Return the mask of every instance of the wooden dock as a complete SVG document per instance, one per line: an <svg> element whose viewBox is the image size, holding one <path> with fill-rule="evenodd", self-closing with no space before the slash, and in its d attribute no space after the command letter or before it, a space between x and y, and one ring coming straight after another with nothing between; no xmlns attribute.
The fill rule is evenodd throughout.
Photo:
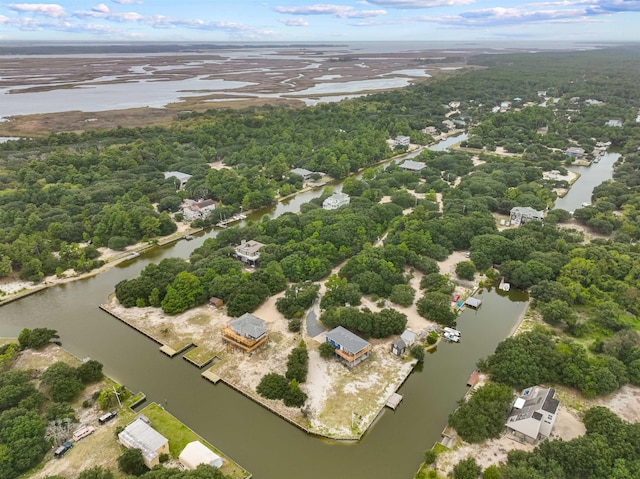
<svg viewBox="0 0 640 479"><path fill-rule="evenodd" d="M403 398L404 397L397 393L393 393L389 398L386 404L386 406L394 410L395 410L402 400Z"/></svg>
<svg viewBox="0 0 640 479"><path fill-rule="evenodd" d="M201 374L202 377L206 379L215 384L217 384L221 379L218 375L209 370L207 370Z"/></svg>
<svg viewBox="0 0 640 479"><path fill-rule="evenodd" d="M164 345L159 348L161 352L165 354L171 358L174 357L177 353L177 351L170 347L166 345Z"/></svg>

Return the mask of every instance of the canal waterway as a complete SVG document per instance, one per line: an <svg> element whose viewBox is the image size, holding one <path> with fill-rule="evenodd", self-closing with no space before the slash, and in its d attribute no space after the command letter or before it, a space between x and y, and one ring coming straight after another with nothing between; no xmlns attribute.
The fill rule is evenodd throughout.
<svg viewBox="0 0 640 479"><path fill-rule="evenodd" d="M119 281L136 277L145 266L167 257L185 257L207 237L215 236L213 231L190 242L184 241L144 253L134 261L124 263L93 278L50 288L0 308L0 336L17 336L23 328L48 327L58 330L64 347L78 357L91 357L103 363L106 374L135 391L143 391L151 401L157 402L250 471L259 479L319 479L334 471L340 471L340 477L411 478L423 458L423 452L437 441L450 413L466 390L466 381L479 358L487 356L517 324L528 304L525 295L519 292L485 291L477 295L484 301L479 310L468 309L459 316L458 326L462 333L462 342L458 344L441 343L436 353L427 356L424 366L413 372L399 391L405 398L396 411L386 410L358 444L326 441L308 435L221 383L215 386L200 377L200 371L178 357L171 359L159 352L157 344L98 309ZM295 202L286 211L297 211L298 206Z"/></svg>
<svg viewBox="0 0 640 479"><path fill-rule="evenodd" d="M598 163L593 163L589 166L571 166L567 169L581 175L574 183L567 194L563 197L556 200L555 204L555 208L563 209L567 211L574 211L579 208L585 203L591 203L591 198L594 187L598 186L603 182L609 180L613 177L613 166L620 157L620 153L608 152L603 155Z"/></svg>

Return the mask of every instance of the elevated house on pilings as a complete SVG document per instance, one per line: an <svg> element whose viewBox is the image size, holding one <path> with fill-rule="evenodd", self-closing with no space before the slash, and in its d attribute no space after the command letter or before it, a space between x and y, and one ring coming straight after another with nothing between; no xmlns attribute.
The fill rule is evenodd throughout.
<svg viewBox="0 0 640 479"><path fill-rule="evenodd" d="M249 313L245 313L237 319L230 321L226 327L222 331L223 342L229 347L237 348L246 353L252 353L268 341L269 337L269 333L265 326L265 321Z"/></svg>
<svg viewBox="0 0 640 479"><path fill-rule="evenodd" d="M335 348L334 352L344 364L351 368L355 366L369 357L373 348L371 344L358 336L352 333L343 327L339 326L326 334L326 342L330 343Z"/></svg>

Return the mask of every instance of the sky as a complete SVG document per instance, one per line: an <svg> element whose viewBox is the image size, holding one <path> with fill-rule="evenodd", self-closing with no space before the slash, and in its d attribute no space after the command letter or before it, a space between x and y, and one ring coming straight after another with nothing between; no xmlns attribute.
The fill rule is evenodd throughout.
<svg viewBox="0 0 640 479"><path fill-rule="evenodd" d="M376 41L483 41L491 42L530 41L594 42L601 41L640 41L640 0L571 0L522 2L505 0L341 0L318 4L312 0L277 0L267 2L258 0L61 0L55 3L23 3L0 0L0 41L192 41L221 42L226 41L321 42Z"/></svg>

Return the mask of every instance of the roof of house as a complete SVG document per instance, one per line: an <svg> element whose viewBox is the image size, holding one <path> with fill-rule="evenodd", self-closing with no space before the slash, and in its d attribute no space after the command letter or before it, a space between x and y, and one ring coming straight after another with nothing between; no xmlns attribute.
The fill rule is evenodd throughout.
<svg viewBox="0 0 640 479"><path fill-rule="evenodd" d="M415 342L417 336L416 333L408 329L407 329L400 336L402 340L406 343L411 343Z"/></svg>
<svg viewBox="0 0 640 479"><path fill-rule="evenodd" d="M295 174L301 176L306 176L314 174L314 172L304 168L294 168L289 171L293 174Z"/></svg>
<svg viewBox="0 0 640 479"><path fill-rule="evenodd" d="M566 153L580 154L584 154L585 152L586 151L582 148L574 146L570 147L566 150Z"/></svg>
<svg viewBox="0 0 640 479"><path fill-rule="evenodd" d="M164 178L167 179L171 177L175 177L182 181L185 181L191 178L193 176L188 174L176 171L170 171L162 173L164 174Z"/></svg>
<svg viewBox="0 0 640 479"><path fill-rule="evenodd" d="M534 208L528 207L514 207L511 209L511 213L519 213L523 215L543 216L543 211L541 210L535 210Z"/></svg>
<svg viewBox="0 0 640 479"><path fill-rule="evenodd" d="M400 166L400 168L408 170L417 171L419 171L425 168L426 168L426 164L419 162L411 160L405 160Z"/></svg>
<svg viewBox="0 0 640 479"><path fill-rule="evenodd" d="M215 201L211 199L207 199L200 202L196 203L195 207L196 206L199 208L204 208L210 206L215 205Z"/></svg>
<svg viewBox="0 0 640 479"><path fill-rule="evenodd" d="M559 405L559 400L554 398L555 393L555 389L535 386L524 390L515 402L507 421L507 426L524 433L536 439L540 429L540 423L544 416L544 413L555 415Z"/></svg>
<svg viewBox="0 0 640 479"><path fill-rule="evenodd" d="M233 320L228 323L233 330L235 332L240 335L257 339L263 336L268 330L264 327L265 321L249 313L245 313L237 319Z"/></svg>
<svg viewBox="0 0 640 479"><path fill-rule="evenodd" d="M252 240L248 240L250 241L245 241L235 248L237 251L241 251L247 254L254 254L258 252L261 248L265 246L265 245L259 242Z"/></svg>
<svg viewBox="0 0 640 479"><path fill-rule="evenodd" d="M367 341L352 333L343 327L339 326L326 334L326 337L335 343L340 345L342 349L351 354L356 354L371 345Z"/></svg>
<svg viewBox="0 0 640 479"><path fill-rule="evenodd" d="M396 339L392 344L398 349L402 349L406 348L406 346L405 342L401 339Z"/></svg>
<svg viewBox="0 0 640 479"><path fill-rule="evenodd" d="M222 464L222 458L199 441L194 441L187 444L179 456L179 462L189 469L196 469L198 465L203 464L211 465L219 468Z"/></svg>
<svg viewBox="0 0 640 479"><path fill-rule="evenodd" d="M144 456L152 458L156 456L156 451L169 441L163 436L149 425L143 418L138 417L127 426L118 436L121 442L142 450Z"/></svg>

